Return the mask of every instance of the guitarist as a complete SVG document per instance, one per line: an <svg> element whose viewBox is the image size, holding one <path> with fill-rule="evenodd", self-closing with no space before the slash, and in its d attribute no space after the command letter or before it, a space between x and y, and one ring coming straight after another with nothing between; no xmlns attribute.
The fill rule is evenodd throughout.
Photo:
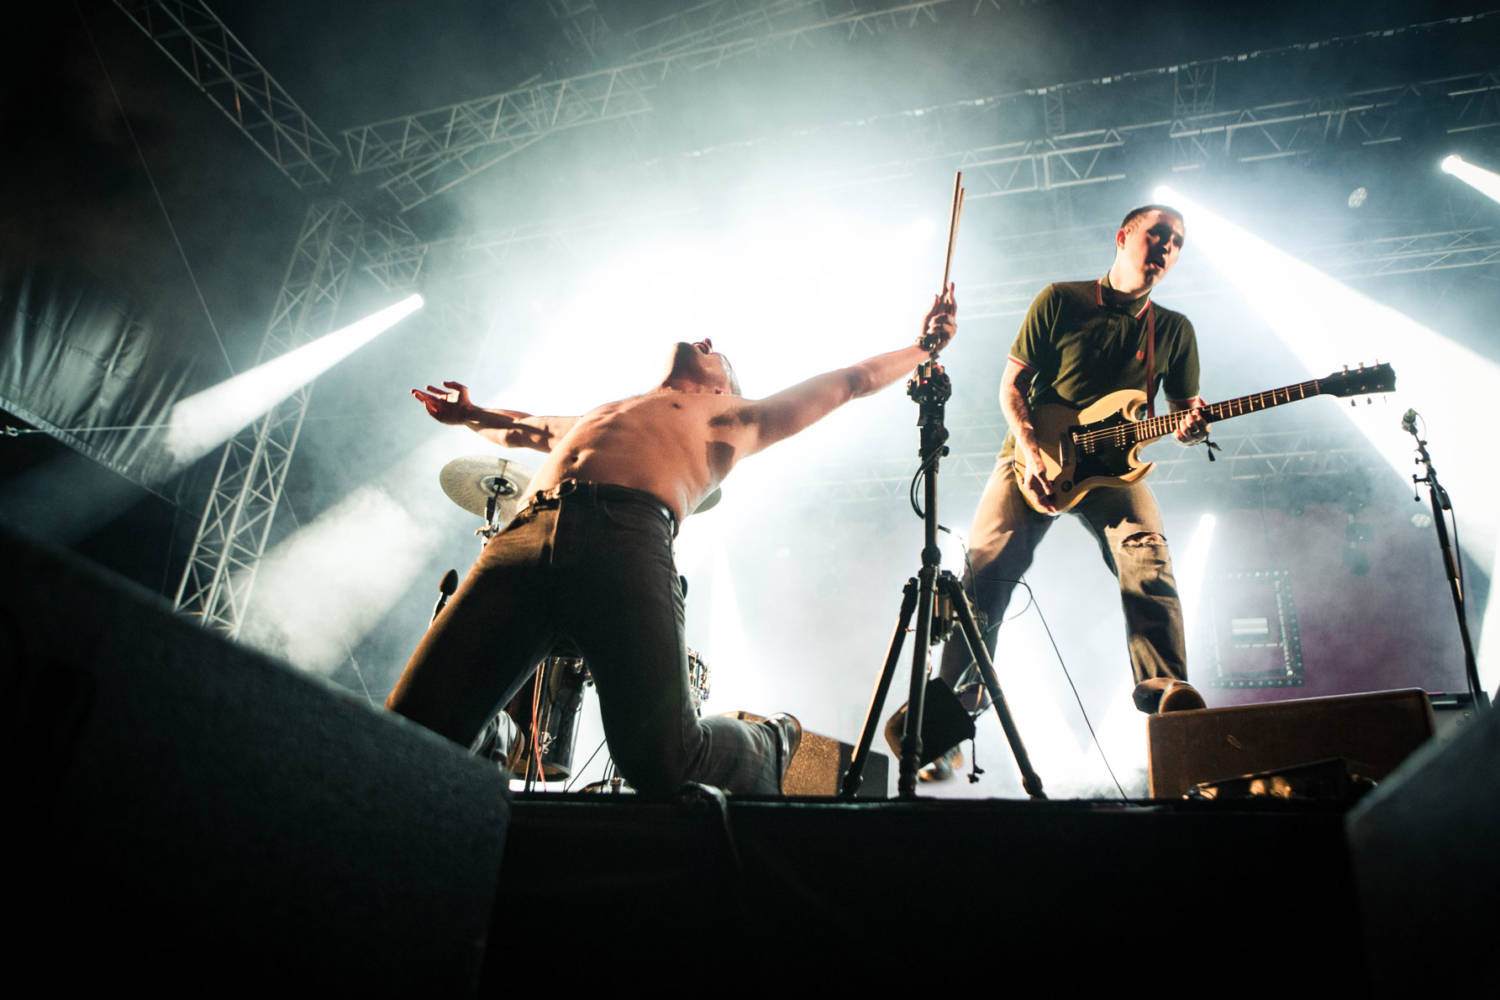
<svg viewBox="0 0 1500 1000"><path fill-rule="evenodd" d="M985 641L993 654L997 632L1016 583L1030 566L1034 550L1056 517L1055 496L1044 467L1031 417L1033 407L1057 402L1081 409L1116 390L1136 388L1153 395L1159 384L1171 408L1183 414L1174 436L1185 445L1203 442L1208 433L1198 394L1199 363L1194 328L1185 316L1151 303L1151 293L1173 267L1185 241L1182 213L1163 204L1131 209L1116 232L1114 262L1101 279L1050 284L1035 299L1012 346L998 396L1010 428L971 525L970 560L965 585L986 628ZM1148 486L1140 483L1092 489L1073 509L1098 541L1106 565L1118 578L1136 687L1133 701L1144 713L1204 707L1202 696L1187 683L1182 615L1160 512ZM972 661L965 643L957 636L944 649L940 675L973 709L983 695L976 674L964 677ZM948 778L962 761L956 746L921 773L927 781ZM900 734L900 719L891 719L886 732ZM1147 358L1154 369L1147 384Z"/></svg>

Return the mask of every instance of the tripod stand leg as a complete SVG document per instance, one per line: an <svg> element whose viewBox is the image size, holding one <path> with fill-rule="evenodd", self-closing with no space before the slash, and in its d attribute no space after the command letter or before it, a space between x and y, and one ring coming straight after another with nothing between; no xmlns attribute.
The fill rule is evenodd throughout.
<svg viewBox="0 0 1500 1000"><path fill-rule="evenodd" d="M937 583L949 598L959 620L959 624L974 660L979 667L983 681L1022 776L1023 788L1032 799L1046 799L1041 780L1032 767L1026 750L1002 694L990 655L984 643L971 606L961 584L953 574L945 571Z"/></svg>
<svg viewBox="0 0 1500 1000"><path fill-rule="evenodd" d="M876 685L861 736L841 785L840 797L852 800L857 795L862 779L863 770L893 677L917 599L918 581L912 577L904 587L898 622L892 637L884 667Z"/></svg>

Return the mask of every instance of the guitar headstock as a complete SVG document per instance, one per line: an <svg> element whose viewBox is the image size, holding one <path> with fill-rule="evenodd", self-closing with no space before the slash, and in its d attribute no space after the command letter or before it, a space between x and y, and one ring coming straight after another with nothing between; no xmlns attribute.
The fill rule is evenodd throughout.
<svg viewBox="0 0 1500 1000"><path fill-rule="evenodd" d="M1342 372L1335 372L1317 381L1321 392L1343 397L1395 391L1395 375L1392 367L1388 362L1367 367L1362 364L1355 369L1344 368Z"/></svg>

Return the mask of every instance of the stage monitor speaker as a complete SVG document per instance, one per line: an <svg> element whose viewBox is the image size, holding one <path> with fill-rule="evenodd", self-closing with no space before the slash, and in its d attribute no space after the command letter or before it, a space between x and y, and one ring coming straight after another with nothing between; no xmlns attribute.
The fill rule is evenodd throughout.
<svg viewBox="0 0 1500 1000"><path fill-rule="evenodd" d="M1181 798L1193 785L1335 758L1355 759L1370 768L1368 776L1378 781L1434 734L1433 716L1425 691L1411 689L1157 714L1148 719L1150 795L1155 798Z"/></svg>
<svg viewBox="0 0 1500 1000"><path fill-rule="evenodd" d="M789 765L783 781L783 791L787 796L834 797L839 794L842 779L851 762L854 746L804 729L801 744ZM874 751L868 754L857 798L886 798L889 793L889 757ZM739 710L734 716L746 721L763 721L765 717Z"/></svg>
<svg viewBox="0 0 1500 1000"><path fill-rule="evenodd" d="M413 996L472 994L477 987L509 816L506 786L497 771L432 733L173 614L163 600L71 556L25 541L0 525L0 709L11 913L20 918L10 938L9 977L65 992L146 984L172 992L237 993L266 989Z"/></svg>
<svg viewBox="0 0 1500 1000"><path fill-rule="evenodd" d="M1500 896L1500 855L1495 842L1500 826L1500 712L1480 710L1473 720L1447 740L1434 740L1419 750L1346 815L1351 862L1356 881L1370 981L1376 985L1373 996L1407 998L1432 992L1439 969L1443 992L1458 996L1500 996L1500 966L1493 960L1495 909Z"/></svg>

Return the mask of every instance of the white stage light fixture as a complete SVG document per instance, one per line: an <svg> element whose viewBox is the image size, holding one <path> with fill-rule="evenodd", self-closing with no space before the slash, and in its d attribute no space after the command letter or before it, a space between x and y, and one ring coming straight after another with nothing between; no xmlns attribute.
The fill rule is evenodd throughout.
<svg viewBox="0 0 1500 1000"><path fill-rule="evenodd" d="M173 406L166 435L166 446L179 467L189 464L227 440L304 385L425 304L420 294L413 294L400 301L179 402Z"/></svg>
<svg viewBox="0 0 1500 1000"><path fill-rule="evenodd" d="M1455 154L1445 157L1439 165L1443 171L1460 179L1493 200L1500 201L1500 175L1494 172L1470 163Z"/></svg>

